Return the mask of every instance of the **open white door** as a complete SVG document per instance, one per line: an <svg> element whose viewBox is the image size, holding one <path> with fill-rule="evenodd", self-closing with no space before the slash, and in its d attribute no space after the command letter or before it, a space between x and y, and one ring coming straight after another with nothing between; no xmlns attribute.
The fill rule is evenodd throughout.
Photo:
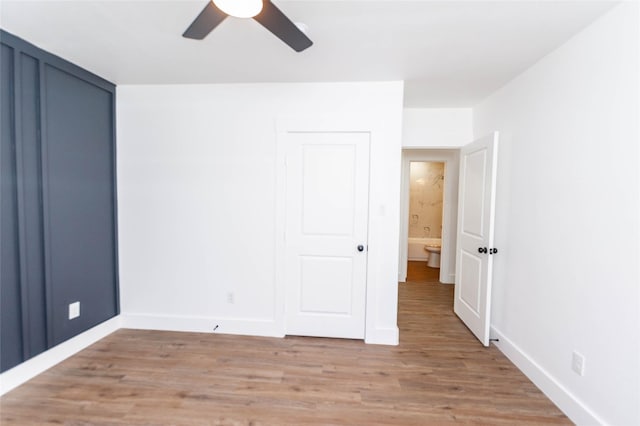
<svg viewBox="0 0 640 426"><path fill-rule="evenodd" d="M493 237L498 136L498 132L480 139L462 148L460 162L459 201L454 311L485 347L489 345L492 269L493 254L498 252L493 246Z"/></svg>
<svg viewBox="0 0 640 426"><path fill-rule="evenodd" d="M369 150L370 134L366 132L323 131L319 132L289 132L284 135L286 142L286 214L285 269L286 295L286 334L297 335L364 339L365 329L369 168Z"/></svg>

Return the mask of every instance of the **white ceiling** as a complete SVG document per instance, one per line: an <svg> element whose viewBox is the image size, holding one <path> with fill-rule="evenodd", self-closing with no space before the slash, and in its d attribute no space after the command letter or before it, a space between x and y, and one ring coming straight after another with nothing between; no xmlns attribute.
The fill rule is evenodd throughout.
<svg viewBox="0 0 640 426"><path fill-rule="evenodd" d="M208 0L164 0L58 1L3 0L0 4L0 27L81 66L117 84L143 84L267 82L366 81L406 80L405 105L413 107L442 106L472 106L503 85L616 4L610 1L463 1L273 0L293 21L307 23L314 46L301 53L296 53L253 20L228 18L202 42L180 37Z"/></svg>

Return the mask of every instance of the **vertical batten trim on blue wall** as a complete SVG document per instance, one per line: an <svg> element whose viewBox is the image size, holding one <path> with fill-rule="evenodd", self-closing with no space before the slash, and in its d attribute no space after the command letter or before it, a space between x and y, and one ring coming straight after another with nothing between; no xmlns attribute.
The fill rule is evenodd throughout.
<svg viewBox="0 0 640 426"><path fill-rule="evenodd" d="M46 85L45 76L45 63L40 59L38 68L39 74L39 88L38 92L39 96L40 132L40 140L41 154L40 163L42 174L42 183L43 239L44 281L46 304L46 309L47 347L50 348L55 340L54 335L52 316L54 308L51 282L51 257L50 244L49 199L48 179L44 177L48 176L47 158L48 158L47 130L46 101L46 95L43 89Z"/></svg>
<svg viewBox="0 0 640 426"><path fill-rule="evenodd" d="M40 239L37 244L39 260L38 264L39 272L39 292L42 296L46 305L44 258L44 217L42 193L43 181L43 176L41 167L42 155L42 133L39 125L35 125L35 158L32 159L37 168L37 182L36 193L38 217L37 220L38 232ZM34 60L37 74L34 80L35 86L34 90L35 94L34 99L35 105L34 109L36 123L41 123L41 106L40 102L41 82L40 83L41 70L40 66L43 61L34 56L22 51L21 58L21 69L24 73L24 68L23 60L28 57ZM33 319L33 315L34 305L32 304L31 293L29 294L30 331L32 339L34 330ZM30 348L30 358L42 352L41 346L34 347L34 339L29 342ZM44 348L49 348L51 343L45 330L43 337ZM49 322L45 310L40 326L44 325L46 329ZM33 291L33 281L30 279L28 284L31 291ZM22 111L21 116L26 115ZM31 261L30 257L27 262ZM42 307L42 303L38 306Z"/></svg>
<svg viewBox="0 0 640 426"><path fill-rule="evenodd" d="M16 170L16 192L17 210L16 215L18 227L18 247L19 261L21 320L23 361L30 357L31 349L29 311L27 249L25 195L26 186L25 181L24 155L22 129L22 102L21 92L22 82L20 57L22 53L21 49L13 48L13 117L15 150L14 154Z"/></svg>
<svg viewBox="0 0 640 426"><path fill-rule="evenodd" d="M116 98L117 94L115 88L111 93L110 91L111 101L111 117L112 125L111 130L112 152L112 178L113 186L112 190L113 208L113 217L112 215L114 233L113 236L114 263L115 273L114 280L115 278L115 301L116 315L120 314L119 271L119 254L118 237L119 233L118 228L118 217L117 182L117 143L116 120Z"/></svg>
<svg viewBox="0 0 640 426"><path fill-rule="evenodd" d="M3 130L8 129L8 133L3 136L7 138L3 143L5 149L4 158L9 158L11 186L8 193L2 194L10 197L9 211L2 212L9 213L10 217L14 220L15 234L3 237L5 245L11 238L11 251L15 250L15 256L12 260L12 267L15 268L13 277L15 281L9 282L3 282L3 286L12 286L9 290L14 289L19 300L14 309L19 313L8 321L10 324L12 319L16 320L16 329L20 329L19 342L12 342L17 350L10 354L6 352L15 348L4 349L10 346L7 342L0 342L0 347L2 351L0 368L5 369L6 365L15 366L14 362L20 363L24 361L23 321L22 296L22 272L20 248L19 219L17 181L17 155L15 108L16 89L15 80L15 68L16 48L10 44L2 43L2 47L6 47L7 57L3 59L8 63L6 79L8 83L4 93L6 102L3 106L8 116L9 123L2 123ZM6 305L2 312L10 311ZM10 299L13 303L13 295L9 294ZM0 148L0 158L3 156ZM3 258L7 254L3 252ZM4 327L4 322L0 321ZM0 295L0 299L4 296Z"/></svg>

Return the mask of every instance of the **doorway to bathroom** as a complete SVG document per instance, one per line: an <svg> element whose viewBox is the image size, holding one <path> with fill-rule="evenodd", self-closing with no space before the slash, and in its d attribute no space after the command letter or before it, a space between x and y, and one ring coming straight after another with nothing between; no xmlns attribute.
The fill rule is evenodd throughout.
<svg viewBox="0 0 640 426"><path fill-rule="evenodd" d="M442 283L453 284L455 280L455 262L459 159L459 149L408 149L403 151L402 159L401 220L399 255L399 282L406 282L410 261L412 273L426 274Z"/></svg>

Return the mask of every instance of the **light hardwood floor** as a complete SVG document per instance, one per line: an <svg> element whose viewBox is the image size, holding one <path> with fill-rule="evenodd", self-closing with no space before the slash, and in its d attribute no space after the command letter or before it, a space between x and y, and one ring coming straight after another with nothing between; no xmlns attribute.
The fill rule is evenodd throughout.
<svg viewBox="0 0 640 426"><path fill-rule="evenodd" d="M2 397L0 401L0 424L139 425L268 425L300 424L403 425L436 425L454 423L504 425L529 424L571 424L566 417L494 347L483 348L452 313L453 286L437 283L437 270L428 271L423 263L410 265L410 281L399 285L399 326L401 331L399 347L366 345L361 341L296 337L282 339L209 334L120 330Z"/></svg>

